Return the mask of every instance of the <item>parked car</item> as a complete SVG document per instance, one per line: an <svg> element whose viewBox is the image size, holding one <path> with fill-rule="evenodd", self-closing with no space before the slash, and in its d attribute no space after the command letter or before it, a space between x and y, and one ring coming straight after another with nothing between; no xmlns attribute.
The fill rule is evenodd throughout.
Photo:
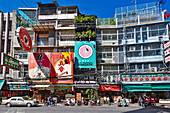
<svg viewBox="0 0 170 113"><path fill-rule="evenodd" d="M28 100L24 99L21 97L12 97L6 100L2 100L2 103L0 104L5 105L8 107L15 106L25 106L29 107L34 106L36 106L40 103L38 101L29 99Z"/></svg>

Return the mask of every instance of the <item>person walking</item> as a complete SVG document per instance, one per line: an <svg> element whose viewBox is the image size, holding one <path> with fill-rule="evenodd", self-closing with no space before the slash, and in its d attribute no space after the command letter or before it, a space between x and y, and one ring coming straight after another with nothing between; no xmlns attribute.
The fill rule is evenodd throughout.
<svg viewBox="0 0 170 113"><path fill-rule="evenodd" d="M144 99L141 95L139 99L139 101L142 109L144 107L145 109L144 100Z"/></svg>

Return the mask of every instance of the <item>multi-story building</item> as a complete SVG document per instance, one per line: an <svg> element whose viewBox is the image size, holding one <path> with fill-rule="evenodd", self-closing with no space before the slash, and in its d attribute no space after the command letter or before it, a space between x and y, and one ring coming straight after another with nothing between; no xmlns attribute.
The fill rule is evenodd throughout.
<svg viewBox="0 0 170 113"><path fill-rule="evenodd" d="M99 87L100 95L101 97L108 96L110 97L119 95L120 91L127 92L131 92L144 93L149 92L150 95L152 91L158 96L166 99L170 89L166 86L170 85L169 72L165 62L163 44L169 41L169 22L164 18L164 14L161 2L156 2L126 7L116 8L115 18L106 18L100 19L98 18L96 23L96 16L87 16L80 14L77 6L59 6L57 2L45 4L38 2L38 8L19 8L20 11L13 13L15 22L12 22L15 27L13 31L18 31L17 28L21 26L25 27L31 36L33 44L33 48L30 53L23 51L17 40L18 34L13 32L12 49L10 55L13 56L23 62L22 66L24 69L24 74L20 71L11 71L10 76L15 83L8 82L7 84L9 85L13 84L22 86L22 88L28 90L27 87L28 83L23 81L23 78L29 79L30 85L30 89L37 95L37 98L42 98L41 95L48 94L58 95L63 98L65 94L75 91L83 94L87 88ZM30 59L32 54L38 58L36 61L42 60L41 54L48 56L51 55L50 58L53 58L52 54L55 54L65 52L73 54L69 52L75 52L75 42L79 42L84 41L88 42L92 41L96 41L97 45L92 47L96 48L96 54L97 68L92 68L90 67L86 69L80 68L73 68L74 74L74 81L72 85L68 84L53 83L52 79L56 77L51 77L51 72L41 73L42 70L38 70L34 77L31 74L29 67L32 62ZM23 94L16 93L16 95L23 95L31 92L28 91ZM2 25L0 28L0 37L2 37ZM53 62L50 62L50 68L53 67ZM40 54L40 57L39 57L34 54ZM68 59L63 61L68 63ZM2 14L0 22L2 23ZM86 47L87 52L90 51ZM11 90L10 94L14 94ZM61 67L60 71L64 70ZM41 65L37 66L41 68ZM87 96L86 94L81 96Z"/></svg>
<svg viewBox="0 0 170 113"><path fill-rule="evenodd" d="M121 79L123 85L122 90L124 92L137 92L136 95L139 95L140 92L146 94L147 90L151 96L151 92L155 92L157 97L168 98L169 88L167 87L169 82L169 73L165 70L167 70L163 52L164 52L163 46L164 42L169 41L169 26L168 22L164 18L164 12L162 9L162 2L153 2L151 3L142 4L126 7L117 8L115 15L116 22L116 26L102 26L101 27L102 23L108 24L110 21L103 19L101 22L101 18L98 22L100 26L97 27L99 31L101 38L101 45L105 46L102 47L105 51L102 51L102 59L98 69L100 69L103 75L107 76L105 79L110 77L111 74L108 72L116 72L113 70L117 70L117 74L114 75L122 74ZM105 70L108 63L107 60L110 59L109 66L111 71ZM114 49L116 47L117 53L114 53ZM117 63L112 61L116 58ZM108 42L108 44L105 43L105 38ZM102 29L109 29L106 31ZM104 74L104 72L108 73L110 74ZM117 55L119 57L114 57ZM161 91L159 93L156 91ZM105 54L106 49L107 51ZM115 35L115 40L114 38Z"/></svg>

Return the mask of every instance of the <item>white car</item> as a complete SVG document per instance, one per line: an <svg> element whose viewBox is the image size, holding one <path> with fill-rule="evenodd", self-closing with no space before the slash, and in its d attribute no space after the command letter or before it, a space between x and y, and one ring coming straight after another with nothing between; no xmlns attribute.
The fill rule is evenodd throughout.
<svg viewBox="0 0 170 113"><path fill-rule="evenodd" d="M2 100L2 103L0 104L5 105L8 107L13 106L25 106L29 107L33 106L36 106L40 103L38 101L29 99L27 100L25 100L21 97L12 97L7 100Z"/></svg>

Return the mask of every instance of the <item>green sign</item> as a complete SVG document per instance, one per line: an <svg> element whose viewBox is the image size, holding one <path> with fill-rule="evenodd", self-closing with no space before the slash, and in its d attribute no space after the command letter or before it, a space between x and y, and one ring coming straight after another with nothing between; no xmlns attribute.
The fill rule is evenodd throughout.
<svg viewBox="0 0 170 113"><path fill-rule="evenodd" d="M1 53L1 65L8 67L13 69L18 70L20 69L19 61L16 59L4 53Z"/></svg>

